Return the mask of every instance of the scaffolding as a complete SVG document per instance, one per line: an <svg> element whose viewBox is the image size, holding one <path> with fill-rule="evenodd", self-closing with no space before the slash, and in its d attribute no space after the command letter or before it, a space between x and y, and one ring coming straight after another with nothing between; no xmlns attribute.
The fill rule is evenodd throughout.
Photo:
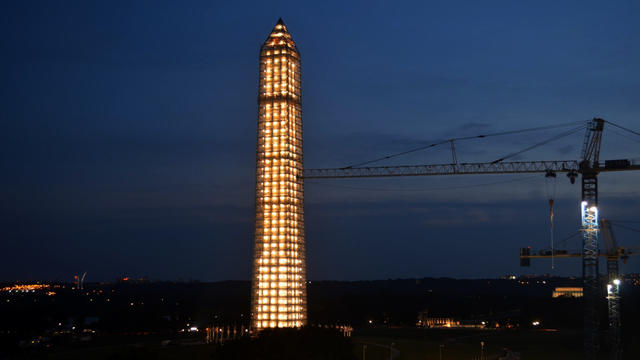
<svg viewBox="0 0 640 360"><path fill-rule="evenodd" d="M300 67L300 55L281 18L261 48L260 55L256 168L255 224L252 288L252 328L256 330L268 328L301 327L307 323L305 241L303 198L304 194L301 106Z"/></svg>

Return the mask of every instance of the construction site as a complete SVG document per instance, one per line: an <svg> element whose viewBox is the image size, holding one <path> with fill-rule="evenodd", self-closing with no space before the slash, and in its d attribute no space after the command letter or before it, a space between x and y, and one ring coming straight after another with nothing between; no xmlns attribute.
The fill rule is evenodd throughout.
<svg viewBox="0 0 640 360"><path fill-rule="evenodd" d="M575 257L582 259L582 288L584 307L584 359L600 359L603 340L610 359L622 359L620 332L621 317L620 308L620 286L619 261L626 262L630 256L639 254L640 248L618 246L613 233L612 222L605 219L606 214L600 214L598 206L598 174L608 172L640 171L640 165L631 159L600 159L600 152L605 124L639 137L639 133L600 118L595 118L587 123L561 133L544 141L490 162L478 163L459 163L456 154L456 142L542 130L550 127L517 130L500 133L454 138L340 168L305 169L305 179L326 179L425 176L448 176L494 174L521 174L536 173L549 179L554 179L563 174L572 185L577 182L581 190L581 203L575 205L580 207L581 229L569 238L579 234L582 238L582 248L576 251L558 248L554 240L554 199L549 197L551 246L547 249L532 251L530 247L523 247L520 252L521 266L529 266L532 258L549 258L553 264L556 259ZM580 160L506 161L525 152L580 131L586 130ZM370 166L373 163L432 148L437 146L449 146L451 151L451 162L446 164L406 165L402 166ZM600 273L599 260L602 256L606 261L606 273L603 277ZM603 325L601 319L607 319Z"/></svg>
<svg viewBox="0 0 640 360"><path fill-rule="evenodd" d="M611 3L437 2L201 2L188 3L10 3L5 10L4 67L7 71L1 151L0 223L4 258L0 267L0 360L44 359L345 360L634 360L640 358L640 161L638 7L633 1Z"/></svg>

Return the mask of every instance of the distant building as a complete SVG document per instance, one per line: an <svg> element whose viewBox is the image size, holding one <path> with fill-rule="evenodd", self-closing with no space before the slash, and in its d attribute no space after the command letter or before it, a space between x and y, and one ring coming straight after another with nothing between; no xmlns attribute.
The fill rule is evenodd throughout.
<svg viewBox="0 0 640 360"><path fill-rule="evenodd" d="M303 168L300 57L296 45L281 18L262 46L260 52L260 64L258 102L258 121L256 175L255 223L251 311L253 329L301 327L307 323L305 244L303 201Z"/></svg>
<svg viewBox="0 0 640 360"><path fill-rule="evenodd" d="M438 317L427 317L418 320L418 326L425 327L448 327L446 328L454 327L458 327L461 323L458 321L456 321L452 318Z"/></svg>
<svg viewBox="0 0 640 360"><path fill-rule="evenodd" d="M583 288L581 287L556 287L552 295L553 298L564 297L571 297L578 298L583 297Z"/></svg>
<svg viewBox="0 0 640 360"><path fill-rule="evenodd" d="M438 328L486 328L486 322L484 321L481 322L477 321L465 321L455 320L454 318L446 317L428 317L428 311L424 310L418 314L418 317L416 325L419 327Z"/></svg>

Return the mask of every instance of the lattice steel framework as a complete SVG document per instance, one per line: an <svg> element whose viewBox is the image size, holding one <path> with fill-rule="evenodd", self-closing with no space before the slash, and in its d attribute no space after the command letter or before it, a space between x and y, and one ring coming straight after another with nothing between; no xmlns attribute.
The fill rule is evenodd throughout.
<svg viewBox="0 0 640 360"><path fill-rule="evenodd" d="M587 130L584 142L580 171L582 175L582 201L581 206L583 241L583 266L584 304L585 308L584 317L584 358L589 360L597 359L600 347L599 336L599 323L598 308L601 301L602 288L599 275L598 256L598 240L599 234L598 211L598 186L597 175L599 171L599 157L604 120L594 117Z"/></svg>
<svg viewBox="0 0 640 360"><path fill-rule="evenodd" d="M303 164L300 75L300 56L296 46L281 18L261 47L259 77L257 153L254 254L252 286L252 328L258 330L266 328L299 327L305 325L307 320L306 285L305 241L303 202Z"/></svg>
<svg viewBox="0 0 640 360"><path fill-rule="evenodd" d="M598 316L597 307L600 289L599 284L598 261L598 234L599 230L598 219L598 211L596 203L584 200L581 204L583 243L583 269L584 291L585 310L584 327L585 335L584 342L586 359L596 358L599 346L598 335Z"/></svg>
<svg viewBox="0 0 640 360"><path fill-rule="evenodd" d="M619 259L622 254L631 253L626 250L619 248L614 236L611 222L601 219L601 225L600 229L602 237L605 241L607 251L606 255L607 259L607 274L608 278L607 291L608 319L608 336L610 359L615 360L620 360L622 355L621 336L621 317L620 306L621 299L619 291L620 282L619 277Z"/></svg>
<svg viewBox="0 0 640 360"><path fill-rule="evenodd" d="M315 169L306 169L304 175L306 179L323 178L343 178L366 177L385 177L408 176L427 176L487 174L501 174L544 173L549 171L558 172L576 173L580 169L578 161L572 160L558 160L556 161L499 162L481 163L468 163L448 164L392 166L364 167L333 168Z"/></svg>
<svg viewBox="0 0 640 360"><path fill-rule="evenodd" d="M618 279L613 279L607 285L608 314L609 326L609 335L610 349L609 360L619 360L622 358L620 328L621 328L620 303L620 287L621 281Z"/></svg>

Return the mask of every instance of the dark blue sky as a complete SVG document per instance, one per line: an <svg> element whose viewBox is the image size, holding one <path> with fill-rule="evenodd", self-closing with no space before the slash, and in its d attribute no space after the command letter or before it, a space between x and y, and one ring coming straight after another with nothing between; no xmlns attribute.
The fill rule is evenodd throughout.
<svg viewBox="0 0 640 360"><path fill-rule="evenodd" d="M545 1L339 2L149 2L17 1L0 4L0 100L0 207L1 245L0 279L70 279L74 273L88 271L88 280L108 280L126 274L162 279L192 278L202 280L249 279L252 240L258 49L279 17L283 17L302 54L305 167L338 167L451 137L585 120L598 116L635 130L640 129L640 5L634 1ZM370 279L431 276L474 277L550 271L549 262L535 262L531 270L518 268L518 247L529 245L539 249L549 244L547 185L542 176L504 176L308 181L306 187L308 270L309 279ZM601 212L610 219L640 221L640 174L601 174ZM459 161L491 161L563 131L555 130L459 143ZM556 186L557 240L578 230L579 188L560 177ZM523 160L578 159L583 136L582 132L522 155ZM640 158L640 137L605 130L602 158ZM418 153L386 163L449 163L447 147ZM559 262L557 274L580 274L579 261ZM621 230L616 232L622 245L639 246L637 233ZM640 271L640 259L631 259L622 271ZM578 250L579 242L575 238L567 246Z"/></svg>

